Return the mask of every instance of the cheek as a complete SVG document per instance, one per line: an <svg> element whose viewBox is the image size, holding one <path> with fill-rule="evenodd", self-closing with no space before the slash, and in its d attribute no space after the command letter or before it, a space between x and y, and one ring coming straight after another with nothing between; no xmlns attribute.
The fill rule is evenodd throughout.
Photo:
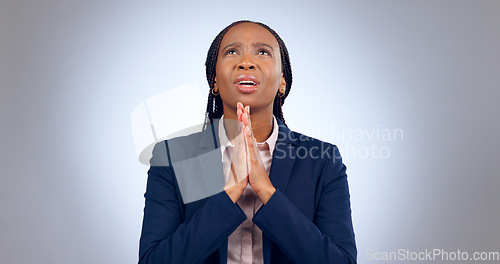
<svg viewBox="0 0 500 264"><path fill-rule="evenodd" d="M271 90L273 91L277 91L281 82L281 75L282 75L281 71L281 67L279 65L274 67L273 68L272 66L268 72L267 76Z"/></svg>
<svg viewBox="0 0 500 264"><path fill-rule="evenodd" d="M227 63L221 62L222 63L218 63L216 67L216 75L218 83L222 85L226 85L226 83L230 81L231 74L231 70L230 67L228 67Z"/></svg>

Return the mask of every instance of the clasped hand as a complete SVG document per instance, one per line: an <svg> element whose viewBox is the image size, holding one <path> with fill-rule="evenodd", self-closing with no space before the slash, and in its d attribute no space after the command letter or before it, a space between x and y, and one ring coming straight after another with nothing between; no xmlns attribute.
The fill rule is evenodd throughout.
<svg viewBox="0 0 500 264"><path fill-rule="evenodd" d="M256 193L265 205L276 190L270 181L269 176L264 166L260 156L255 138L253 134L250 117L250 106L244 107L242 103L238 101L237 108L238 127L236 137L231 162L231 169L229 178L224 188L226 192L235 204L249 183L255 193Z"/></svg>

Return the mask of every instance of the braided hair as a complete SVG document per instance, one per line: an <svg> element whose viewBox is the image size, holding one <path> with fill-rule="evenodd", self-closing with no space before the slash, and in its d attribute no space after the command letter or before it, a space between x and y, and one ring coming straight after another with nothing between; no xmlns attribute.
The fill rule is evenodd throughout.
<svg viewBox="0 0 500 264"><path fill-rule="evenodd" d="M282 72L286 83L286 90L284 96L279 96L279 91L275 97L273 107L273 115L286 125L283 115L282 106L291 89L292 79L292 74L289 56L287 49L283 41L277 33L268 26L260 22L256 22L247 20L243 20L234 22L222 30L215 38L212 43L208 52L205 64L206 68L206 76L210 89L208 97L207 110L207 116L212 124L214 118L220 118L223 114L223 102L220 94L215 95L211 92L214 87L216 74L216 67L219 49L223 38L229 29L230 29L236 25L243 23L253 23L261 26L268 30L276 39L279 45L281 57Z"/></svg>

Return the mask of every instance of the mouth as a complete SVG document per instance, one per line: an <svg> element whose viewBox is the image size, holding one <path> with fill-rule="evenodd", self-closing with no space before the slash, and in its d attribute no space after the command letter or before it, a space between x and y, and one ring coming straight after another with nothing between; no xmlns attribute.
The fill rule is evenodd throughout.
<svg viewBox="0 0 500 264"><path fill-rule="evenodd" d="M237 88L243 93L252 93L256 91L259 85L259 81L252 75L241 75L237 77L234 83Z"/></svg>

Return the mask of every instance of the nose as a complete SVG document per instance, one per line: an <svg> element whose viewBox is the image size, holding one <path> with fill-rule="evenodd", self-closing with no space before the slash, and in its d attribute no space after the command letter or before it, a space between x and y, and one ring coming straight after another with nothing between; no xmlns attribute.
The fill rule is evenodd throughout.
<svg viewBox="0 0 500 264"><path fill-rule="evenodd" d="M248 55L247 56L243 56L240 62L238 63L237 68L240 70L251 70L255 69L256 66Z"/></svg>

